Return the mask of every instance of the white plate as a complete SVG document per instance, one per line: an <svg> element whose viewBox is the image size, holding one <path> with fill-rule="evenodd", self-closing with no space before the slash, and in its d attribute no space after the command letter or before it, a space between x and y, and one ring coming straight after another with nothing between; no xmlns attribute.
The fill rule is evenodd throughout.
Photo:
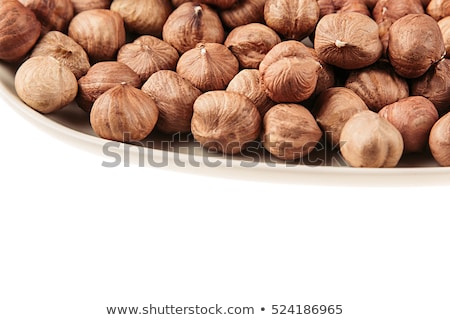
<svg viewBox="0 0 450 320"><path fill-rule="evenodd" d="M243 156L227 156L206 152L188 136L165 136L154 133L145 141L132 145L109 141L97 137L90 127L88 114L73 104L51 115L43 115L26 106L17 96L14 89L14 69L4 64L0 64L0 94L9 106L40 128L82 149L103 156L103 166L124 166L131 165L159 167L191 173L209 175L219 177L283 183L293 183L325 185L403 186L438 185L450 185L450 168L439 167L429 154L404 156L397 168L348 168L338 153L326 151L312 153L308 159L295 163L286 163L275 159L261 149L257 143L249 148L249 152Z"/></svg>

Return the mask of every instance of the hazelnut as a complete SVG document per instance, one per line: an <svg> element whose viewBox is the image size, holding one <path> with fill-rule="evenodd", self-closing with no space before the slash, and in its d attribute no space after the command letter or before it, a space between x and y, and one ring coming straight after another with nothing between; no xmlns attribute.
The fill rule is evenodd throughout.
<svg viewBox="0 0 450 320"><path fill-rule="evenodd" d="M193 112L193 105L196 99L200 96L202 92L196 88L188 81L175 72L170 70L162 70L152 74L142 87L141 90L149 95L155 102L159 110L159 116L156 128L160 131L165 133L190 132L191 124L191 120Z"/></svg>
<svg viewBox="0 0 450 320"><path fill-rule="evenodd" d="M251 23L264 23L264 8L266 0L239 0L236 4L230 8L219 12L221 19L224 25L231 29L240 26Z"/></svg>
<svg viewBox="0 0 450 320"><path fill-rule="evenodd" d="M441 31L443 37L445 48L446 54L445 58L450 58L450 16L448 17L446 17L438 21L438 25Z"/></svg>
<svg viewBox="0 0 450 320"><path fill-rule="evenodd" d="M387 105L409 96L409 86L407 81L395 73L393 69L387 61L380 61L368 67L351 71L346 81L344 86L354 91L364 101L368 108L373 111L377 112Z"/></svg>
<svg viewBox="0 0 450 320"><path fill-rule="evenodd" d="M34 13L28 8L24 7L21 3L16 0L1 0L0 5L0 60L3 60L7 62L17 62L24 58L36 43L40 35L40 30L41 26Z"/></svg>
<svg viewBox="0 0 450 320"><path fill-rule="evenodd" d="M78 105L84 110L88 112L91 110L92 105L99 96L106 91L115 86L122 83L125 83L137 88L141 86L141 81L138 75L126 65L122 63L114 61L105 61L103 62L99 62L95 64L90 68L85 76L81 77L78 81L79 93L78 91L77 101Z"/></svg>
<svg viewBox="0 0 450 320"><path fill-rule="evenodd" d="M262 85L260 73L257 69L243 69L231 80L226 89L226 91L236 92L244 95L252 101L255 104L260 114L262 118L268 110L275 105L275 102L270 99L265 91L264 86Z"/></svg>
<svg viewBox="0 0 450 320"><path fill-rule="evenodd" d="M388 105L381 109L379 113L380 116L385 118L396 127L403 137L404 147L404 153L416 152L420 152L424 151L427 145L430 131L432 127L439 117L436 109L432 103L427 99L421 96L411 96Z"/></svg>
<svg viewBox="0 0 450 320"><path fill-rule="evenodd" d="M443 38L437 22L432 18L425 14L409 14L394 22L389 30L388 54L390 62L396 73L406 78L416 78L422 75L434 64L440 60L445 56L445 48Z"/></svg>
<svg viewBox="0 0 450 320"><path fill-rule="evenodd" d="M376 4L372 12L373 17L376 22L379 26L380 38L383 44L383 53L386 54L389 40L389 30L391 26L395 21L408 14L420 14L424 13L424 9L420 1L416 0L405 0L401 1L395 0L379 0Z"/></svg>
<svg viewBox="0 0 450 320"><path fill-rule="evenodd" d="M333 87L326 90L319 95L315 101L313 113L318 124L324 132L328 142L335 146L339 144L341 132L343 127L350 117L359 112L368 110L368 108L364 102L356 93L349 89L344 87Z"/></svg>
<svg viewBox="0 0 450 320"><path fill-rule="evenodd" d="M197 0L196 2L201 3L202 3L215 7L219 9L226 9L231 7L239 1L240 0ZM186 2L195 2L194 0L173 0L171 1L174 7L177 7Z"/></svg>
<svg viewBox="0 0 450 320"><path fill-rule="evenodd" d="M133 33L157 36L161 36L163 26L172 11L170 3L166 0L135 0L131 1L127 0L114 0L111 4L110 10L119 13L123 19L127 30Z"/></svg>
<svg viewBox="0 0 450 320"><path fill-rule="evenodd" d="M64 107L73 101L76 97L78 88L76 79L71 70L52 57L48 56L38 56L27 59L18 69L15 76L15 89L19 97L30 107L42 113L50 113L58 110Z"/></svg>
<svg viewBox="0 0 450 320"><path fill-rule="evenodd" d="M159 111L151 97L135 87L125 84L120 84L106 91L95 101L90 114L90 123L95 133L100 137L106 139L125 142L136 141L142 140L149 135L156 125Z"/></svg>
<svg viewBox="0 0 450 320"><path fill-rule="evenodd" d="M74 14L73 6L71 0L19 0L22 4L32 10L41 24L41 36L48 32L52 30L66 32L69 22L73 18Z"/></svg>
<svg viewBox="0 0 450 320"><path fill-rule="evenodd" d="M315 56L311 53L310 48L306 47L303 43L293 40L288 40L275 45L266 55L260 64L259 70L267 93L270 98L276 102L289 102L293 103L303 101L311 97L315 90L321 65Z"/></svg>
<svg viewBox="0 0 450 320"><path fill-rule="evenodd" d="M367 16L356 12L340 12L326 15L318 22L315 33L314 46L320 59L329 64L348 70L362 68L370 65L377 61L382 55L382 44L379 35L378 26L374 20Z"/></svg>
<svg viewBox="0 0 450 320"><path fill-rule="evenodd" d="M199 43L208 42L223 43L225 38L223 26L217 13L207 5L189 2L182 4L171 13L163 27L162 34L163 40L167 42L177 49L181 54L193 48Z"/></svg>
<svg viewBox="0 0 450 320"><path fill-rule="evenodd" d="M301 1L283 0L267 0L264 9L264 18L267 25L287 39L301 40L310 35L314 30L319 18L320 9L317 0L305 0Z"/></svg>
<svg viewBox="0 0 450 320"><path fill-rule="evenodd" d="M310 111L303 106L298 104L277 104L266 113L263 120L263 126L262 141L264 148L276 157L285 160L293 160L301 158L313 151L322 136L322 132L316 122Z"/></svg>
<svg viewBox="0 0 450 320"><path fill-rule="evenodd" d="M177 65L176 70L181 76L193 83L196 87L202 91L218 90L225 89L228 84L239 71L239 63L236 57L224 45L216 43L200 43L194 48L184 53L180 58Z"/></svg>
<svg viewBox="0 0 450 320"><path fill-rule="evenodd" d="M112 0L71 0L74 10L74 14L78 14L80 12L93 9L109 9Z"/></svg>
<svg viewBox="0 0 450 320"><path fill-rule="evenodd" d="M152 36L144 35L139 37L131 43L127 43L119 49L117 56L117 61L125 64L138 74L143 84L154 72L161 70L175 70L179 57L177 50L166 42Z"/></svg>
<svg viewBox="0 0 450 320"><path fill-rule="evenodd" d="M71 38L64 34L58 31L50 31L41 38L35 46L31 53L31 57L38 56L51 56L70 69L78 79L87 73L90 67L89 58L87 54L82 47Z"/></svg>
<svg viewBox="0 0 450 320"><path fill-rule="evenodd" d="M245 149L248 144L256 139L259 135L261 127L261 117L255 105L246 97L238 93L220 90L218 91L210 91L200 95L194 103L193 110L193 115L191 123L191 130L194 137L203 147L210 151L214 151L229 154L235 154L240 152Z"/></svg>
<svg viewBox="0 0 450 320"><path fill-rule="evenodd" d="M237 27L229 33L224 43L227 48L236 56L239 61L241 68L250 68L254 69L258 68L261 61L271 48L282 41L275 31L265 25L258 23L251 23L249 24Z"/></svg>
<svg viewBox="0 0 450 320"><path fill-rule="evenodd" d="M340 140L340 150L342 155L348 164L353 167L371 167L375 168L388 167L395 167L398 163L402 156L404 147L401 133L388 121L373 111L367 110L355 114L347 121L342 130Z"/></svg>
<svg viewBox="0 0 450 320"><path fill-rule="evenodd" d="M450 60L444 59L433 66L422 76L411 81L411 95L420 95L425 97L432 102L441 116L450 111Z"/></svg>
<svg viewBox="0 0 450 320"><path fill-rule="evenodd" d="M429 144L430 150L435 160L442 166L450 166L450 113L447 113L438 120L433 126L430 132L429 139Z"/></svg>
<svg viewBox="0 0 450 320"><path fill-rule="evenodd" d="M69 24L68 35L83 47L89 56L92 63L107 60L115 60L117 52L121 46L125 44L125 29L122 17L118 13L105 9L93 9L91 10L83 11L76 15Z"/></svg>
<svg viewBox="0 0 450 320"><path fill-rule="evenodd" d="M437 21L445 17L450 16L450 2L447 0L431 0L426 8L426 13L436 20Z"/></svg>
<svg viewBox="0 0 450 320"><path fill-rule="evenodd" d="M320 18L328 14L342 12L357 12L365 15L370 16L370 11L369 13L368 5L374 5L370 1L358 0L317 0L320 8Z"/></svg>
<svg viewBox="0 0 450 320"><path fill-rule="evenodd" d="M334 67L326 63L319 58L315 49L313 48L309 48L312 54L319 62L321 66L319 70L317 82L314 92L310 99L310 100L314 99L318 95L327 89L334 86L336 82L336 77Z"/></svg>

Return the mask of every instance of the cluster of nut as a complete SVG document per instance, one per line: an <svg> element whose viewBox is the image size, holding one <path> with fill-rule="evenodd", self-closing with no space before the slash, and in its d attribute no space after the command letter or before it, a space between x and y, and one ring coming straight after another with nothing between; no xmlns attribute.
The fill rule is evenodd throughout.
<svg viewBox="0 0 450 320"><path fill-rule="evenodd" d="M349 165L357 167L395 167L405 153L430 152L439 164L450 167L450 61L450 6L447 1L401 0L136 0L91 1L79 0L0 0L0 60L17 65L15 85L18 96L29 106L43 113L55 112L73 102L88 113L93 130L99 137L125 142L145 139L154 129L167 134L189 132L207 150L232 154L244 152L250 142L259 140L266 151L280 159L290 161L302 158L314 151L320 140L337 147Z"/></svg>

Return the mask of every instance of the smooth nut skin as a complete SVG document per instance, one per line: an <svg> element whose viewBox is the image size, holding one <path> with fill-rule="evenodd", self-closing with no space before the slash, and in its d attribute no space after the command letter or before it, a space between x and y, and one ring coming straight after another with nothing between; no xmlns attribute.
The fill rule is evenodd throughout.
<svg viewBox="0 0 450 320"><path fill-rule="evenodd" d="M444 59L433 66L422 76L411 81L411 95L420 95L425 97L433 103L441 116L450 111L450 60Z"/></svg>
<svg viewBox="0 0 450 320"><path fill-rule="evenodd" d="M219 11L219 14L223 24L229 28L233 28L251 23L264 23L264 8L266 0L239 0L235 5L228 9Z"/></svg>
<svg viewBox="0 0 450 320"><path fill-rule="evenodd" d="M268 110L275 105L275 102L269 98L261 81L260 72L256 69L243 69L231 80L226 89L226 91L236 92L244 95L252 101L255 104L260 114L262 118Z"/></svg>
<svg viewBox="0 0 450 320"><path fill-rule="evenodd" d="M389 30L389 35L388 54L390 62L396 73L406 78L416 78L422 75L435 63L442 59L445 55L445 47L443 38L437 22L432 18L425 14L409 14L394 22Z"/></svg>
<svg viewBox="0 0 450 320"><path fill-rule="evenodd" d="M380 116L385 118L397 128L403 137L404 147L404 153L423 152L427 146L430 130L439 117L437 110L429 100L420 96L411 96L388 105L381 109L379 113Z"/></svg>
<svg viewBox="0 0 450 320"><path fill-rule="evenodd" d="M260 23L251 23L246 25L240 26L235 28L230 32L225 40L224 45L236 56L239 61L241 69L242 68L258 69L260 63L268 52L277 44L282 41L276 32L267 26Z"/></svg>
<svg viewBox="0 0 450 320"><path fill-rule="evenodd" d="M437 21L448 16L450 16L450 2L447 0L431 0L426 8L426 13L432 17Z"/></svg>
<svg viewBox="0 0 450 320"><path fill-rule="evenodd" d="M424 8L420 1L416 0L404 0L400 1L396 0L378 0L372 12L373 17L379 26L380 38L383 44L383 53L386 54L389 40L389 30L391 26L395 21L408 14L424 14Z"/></svg>
<svg viewBox="0 0 450 320"><path fill-rule="evenodd" d="M154 73L160 70L175 70L179 57L179 55L176 49L167 43L155 37L147 35L139 37L135 40L122 46L119 50L117 56L117 61L125 64L138 74L143 84L153 73Z"/></svg>
<svg viewBox="0 0 450 320"><path fill-rule="evenodd" d="M58 110L66 106L74 100L77 94L78 87L76 78L70 69L60 63L55 58L44 56L40 56L27 59L18 69L15 76L15 89L19 97L30 107L42 113L50 113Z"/></svg>
<svg viewBox="0 0 450 320"><path fill-rule="evenodd" d="M443 37L446 53L446 58L450 58L450 16L448 16L438 21L438 25L441 31Z"/></svg>
<svg viewBox="0 0 450 320"><path fill-rule="evenodd" d="M38 56L50 56L56 59L61 63L69 68L73 72L77 79L81 78L82 76L86 74L90 67L89 57L82 47L71 38L59 31L50 31L40 39L31 52L31 57Z"/></svg>
<svg viewBox="0 0 450 320"><path fill-rule="evenodd" d="M28 8L24 7L21 3L16 0L0 0L0 60L8 62L18 62L23 59L36 43L40 35L41 24L40 23L33 12Z"/></svg>
<svg viewBox="0 0 450 320"><path fill-rule="evenodd" d="M106 91L119 84L125 83L134 87L139 88L142 84L138 75L125 64L115 61L103 61L95 64L90 68L85 76L81 77L78 81L79 92L76 100L79 106L80 107L87 112L89 112L93 104L98 97Z"/></svg>
<svg viewBox="0 0 450 320"><path fill-rule="evenodd" d="M321 93L317 98L315 102L313 113L319 126L320 126L326 137L328 142L335 146L339 144L342 129L346 122L355 114L359 112L368 110L368 108L364 102L356 93L349 89L344 87L332 87Z"/></svg>
<svg viewBox="0 0 450 320"><path fill-rule="evenodd" d="M303 106L298 104L277 104L266 113L263 120L263 124L262 141L264 148L276 157L285 160L293 160L301 158L312 152L322 136L322 132L310 111Z"/></svg>
<svg viewBox="0 0 450 320"><path fill-rule="evenodd" d="M206 42L217 43L223 43L225 38L223 26L217 13L207 5L190 2L188 2L181 5L172 12L163 26L162 35L163 40L167 42L178 50L180 54L194 48L197 44Z"/></svg>
<svg viewBox="0 0 450 320"><path fill-rule="evenodd" d="M224 45L216 43L200 43L197 47L186 52L179 59L176 70L180 75L191 82L197 88L204 92L207 91L225 89L228 84L239 71L239 63L236 57Z"/></svg>
<svg viewBox="0 0 450 320"><path fill-rule="evenodd" d="M91 63L108 60L114 60L120 47L125 44L125 29L123 19L118 13L104 9L93 9L91 10L83 11L75 16L69 24L68 35L72 38L84 48L90 58Z"/></svg>
<svg viewBox="0 0 450 320"><path fill-rule="evenodd" d="M368 110L357 113L347 121L342 130L340 140L340 149L341 153L348 164L353 167L379 168L384 167L388 168L395 167L398 163L402 156L404 147L402 135L389 121L372 111Z"/></svg>
<svg viewBox="0 0 450 320"><path fill-rule="evenodd" d="M448 113L441 117L433 126L430 132L429 139L429 144L430 150L435 160L442 166L450 166L450 113Z"/></svg>
<svg viewBox="0 0 450 320"><path fill-rule="evenodd" d="M314 30L319 18L320 9L317 0L304 0L300 1L286 0L267 0L264 9L264 19L267 25L287 39L300 40L311 34Z"/></svg>
<svg viewBox="0 0 450 320"><path fill-rule="evenodd" d="M255 140L259 135L261 128L261 117L255 105L246 97L238 93L220 90L207 92L198 97L193 106L193 115L191 123L191 130L194 137L204 148L210 151L221 152L227 154L235 154L239 153L245 149L247 144Z"/></svg>
<svg viewBox="0 0 450 320"><path fill-rule="evenodd" d="M132 86L125 84L119 84L104 93L95 101L90 114L90 123L95 133L100 137L106 139L124 142L137 141L141 140L148 136L155 127L159 113L158 109L152 98L140 90Z"/></svg>
<svg viewBox="0 0 450 320"><path fill-rule="evenodd" d="M71 0L19 0L23 5L31 9L35 14L37 18L41 23L41 36L48 32L52 30L66 32L69 22L73 18L74 14L73 6Z"/></svg>
<svg viewBox="0 0 450 320"><path fill-rule="evenodd" d="M145 35L161 36L163 26L172 11L170 3L166 0L135 0L131 1L127 0L115 0L111 3L110 10L119 13L123 18L127 31Z"/></svg>
<svg viewBox="0 0 450 320"><path fill-rule="evenodd" d="M202 93L199 89L195 88L189 81L183 78L175 72L170 70L161 70L151 75L149 79L142 86L141 90L149 95L155 102L159 110L159 118L156 127L159 131L171 134L181 132L190 132L191 126L191 120L193 112L193 105L195 101Z"/></svg>
<svg viewBox="0 0 450 320"><path fill-rule="evenodd" d="M368 1L358 0L317 0L320 8L320 18L328 14L342 12L357 12L365 15L370 16L370 12L367 5L375 5Z"/></svg>
<svg viewBox="0 0 450 320"><path fill-rule="evenodd" d="M260 64L259 68L264 86L269 97L276 102L283 103L293 103L303 101L311 97L315 90L321 65L316 57L311 53L310 48L306 47L303 43L293 40L284 41L273 47L266 55Z"/></svg>
<svg viewBox="0 0 450 320"><path fill-rule="evenodd" d="M354 91L366 103L367 107L373 111L377 112L387 105L409 96L409 86L406 80L395 73L392 67L387 62L381 61L368 67L352 71L349 75L344 86Z"/></svg>
<svg viewBox="0 0 450 320"><path fill-rule="evenodd" d="M80 12L93 9L106 9L110 8L110 3L111 5L112 0L71 0L74 10L74 14L78 14Z"/></svg>
<svg viewBox="0 0 450 320"><path fill-rule="evenodd" d="M382 55L382 44L379 35L378 25L368 16L355 12L341 12L326 15L318 22L315 33L314 42L314 46L320 59L327 63L343 69L351 70L366 67L376 62Z"/></svg>

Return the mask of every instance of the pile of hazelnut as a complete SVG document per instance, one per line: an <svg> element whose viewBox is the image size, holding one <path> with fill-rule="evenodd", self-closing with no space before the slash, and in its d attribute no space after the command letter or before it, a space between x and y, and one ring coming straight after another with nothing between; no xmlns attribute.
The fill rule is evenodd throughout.
<svg viewBox="0 0 450 320"><path fill-rule="evenodd" d="M279 159L291 161L305 157L325 138L328 144L338 147L346 162L352 167L395 167L406 153L430 153L441 166L450 166L450 20L450 1L440 0L96 0L0 0L0 60L16 65L15 88L18 96L30 107L42 113L55 112L74 102L89 114L90 124L98 137L125 142L144 140L154 129L166 134L189 133L207 150L230 154L242 153L252 141L260 141L265 150Z"/></svg>

